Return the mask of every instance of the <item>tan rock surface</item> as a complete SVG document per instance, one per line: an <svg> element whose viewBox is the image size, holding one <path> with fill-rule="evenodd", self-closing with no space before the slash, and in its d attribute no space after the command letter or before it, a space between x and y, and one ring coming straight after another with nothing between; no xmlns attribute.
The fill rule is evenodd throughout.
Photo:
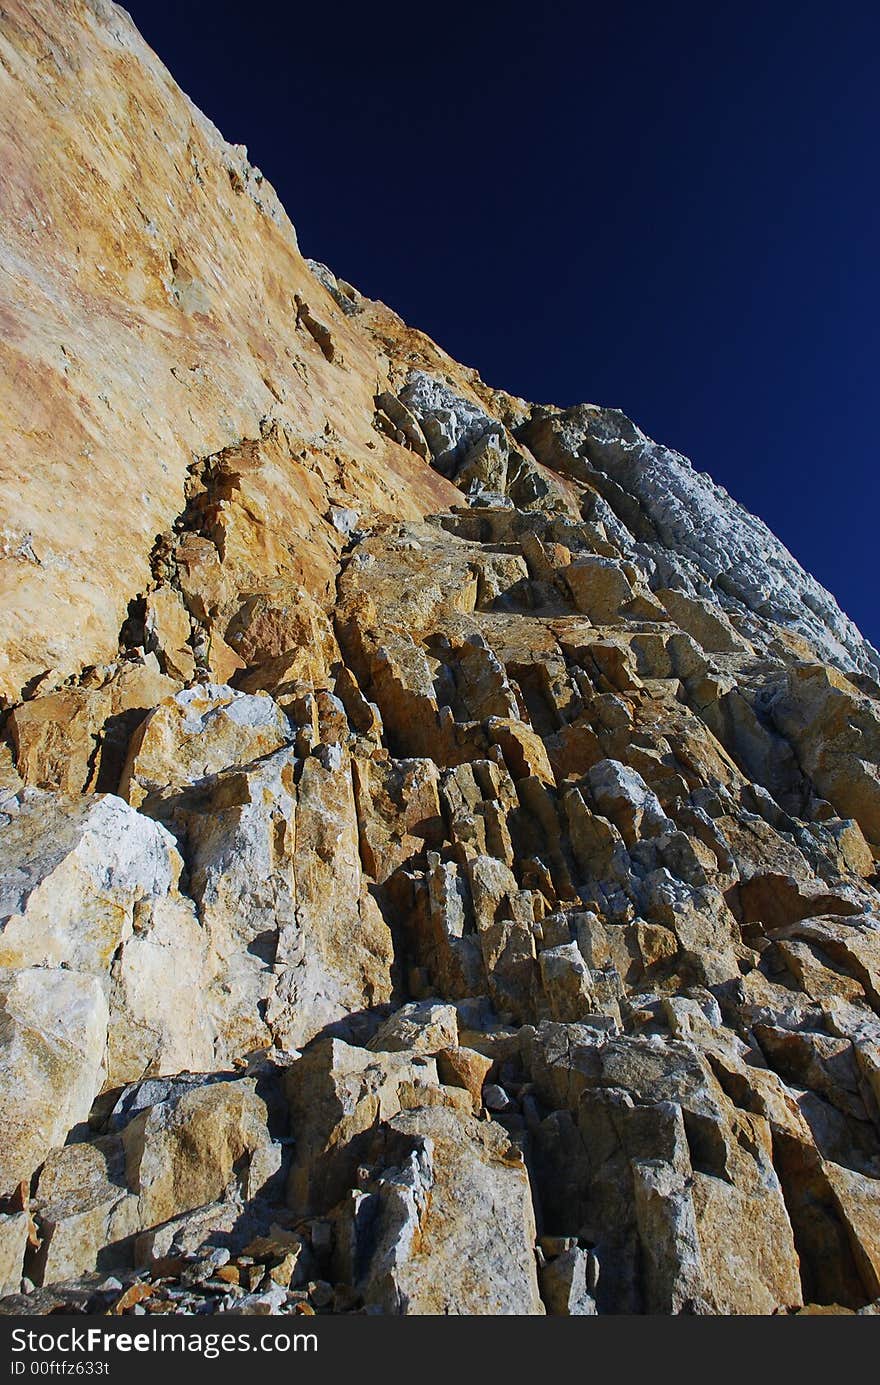
<svg viewBox="0 0 880 1385"><path fill-rule="evenodd" d="M160 799L233 765L244 765L284 746L293 734L281 710L269 697L243 695L223 685L208 684L195 686L162 703L144 722L132 740L119 791L135 807L140 807L147 798Z"/></svg>
<svg viewBox="0 0 880 1385"><path fill-rule="evenodd" d="M106 0L7 0L0 14L0 268L3 272L0 470L0 1097L0 1275L11 1311L522 1314L871 1312L880 1292L877 1192L880 1184L880 655L756 517L614 409L533 404L492 388L388 309L298 253L294 230L262 175L193 108L120 10ZM109 1266L122 1290L100 1288Z"/></svg>
<svg viewBox="0 0 880 1385"><path fill-rule="evenodd" d="M141 1226L156 1225L214 1200L224 1193L233 1177L244 1177L243 1170L270 1141L266 1125L266 1109L249 1082L222 1082L193 1087L175 1100L156 1103L134 1118L122 1131L127 1181L136 1192Z"/></svg>
<svg viewBox="0 0 880 1385"><path fill-rule="evenodd" d="M10 1214L0 1214L0 1294L18 1293L22 1276L22 1271L29 1230L29 1217L24 1211Z"/></svg>
<svg viewBox="0 0 880 1385"><path fill-rule="evenodd" d="M30 1177L51 1149L61 1144L72 1126L86 1118L103 1081L108 1012L107 1002L97 979L80 973L40 967L26 967L14 972L0 971L0 1000L3 1022L0 1050L0 1086L5 1128L0 1165L0 1186L5 1196Z"/></svg>
<svg viewBox="0 0 880 1385"><path fill-rule="evenodd" d="M5 304L3 375L17 384L8 396L2 474L11 499L2 538L0 604L6 616L1 693L15 700L23 684L49 667L74 674L86 663L113 657L128 601L149 584L152 543L184 509L191 463L227 452L242 470L257 534L271 503L281 501L287 529L299 532L300 578L322 596L332 572L327 514L331 502L409 514L433 510L449 487L408 451L372 428L373 394L384 369L371 342L355 330L299 256L295 234L266 179L184 97L121 9L111 5L17 0L5 9L0 35L4 59L0 100L4 168L2 256L11 290ZM328 324L337 351L332 363L295 319L297 294ZM284 464L287 473L248 478L268 419L277 420L281 438L269 468ZM87 93L95 117L84 122L63 92ZM41 466L23 475L17 458L39 447ZM78 497L74 510L56 503L64 493ZM232 502L233 540L242 533ZM54 77L41 76L44 54Z"/></svg>
<svg viewBox="0 0 880 1385"><path fill-rule="evenodd" d="M402 1136L430 1155L430 1170L424 1200L419 1206L418 1192L406 1209L413 1220L402 1228L391 1210L392 1228L380 1227L393 1245L380 1244L367 1271L366 1300L379 1303L387 1312L440 1315L541 1315L545 1310L539 1294L533 1247L536 1233L526 1171L521 1156L498 1125L474 1121L440 1105L406 1111L389 1122L389 1137ZM394 1193L394 1174L381 1176L379 1197ZM389 1159L398 1157L392 1143ZM404 1172L404 1198L409 1192Z"/></svg>

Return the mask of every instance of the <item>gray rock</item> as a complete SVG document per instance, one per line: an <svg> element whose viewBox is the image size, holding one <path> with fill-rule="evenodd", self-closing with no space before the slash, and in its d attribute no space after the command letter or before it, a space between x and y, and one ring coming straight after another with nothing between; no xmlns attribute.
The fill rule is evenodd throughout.
<svg viewBox="0 0 880 1385"><path fill-rule="evenodd" d="M512 1104L511 1100L504 1088L498 1084L491 1083L485 1085L483 1089L483 1102L487 1109L496 1112L502 1112L508 1110Z"/></svg>

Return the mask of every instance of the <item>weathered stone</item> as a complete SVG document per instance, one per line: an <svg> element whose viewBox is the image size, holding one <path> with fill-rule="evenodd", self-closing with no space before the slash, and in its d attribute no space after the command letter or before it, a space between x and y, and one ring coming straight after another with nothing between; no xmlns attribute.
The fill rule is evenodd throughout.
<svg viewBox="0 0 880 1385"><path fill-rule="evenodd" d="M112 1136L90 1143L72 1144L50 1155L41 1171L35 1197L34 1212L40 1244L28 1263L28 1273L36 1284L52 1283L74 1278L102 1266L125 1265L131 1258L131 1239L141 1226L138 1199L126 1186L124 1148L119 1137Z"/></svg>
<svg viewBox="0 0 880 1385"><path fill-rule="evenodd" d="M30 790L14 801L15 811L2 826L3 862L0 889L0 966L69 966L87 973L103 976L121 942L131 934L134 909L166 896L177 881L182 864L170 834L112 795L66 800Z"/></svg>
<svg viewBox="0 0 880 1385"><path fill-rule="evenodd" d="M365 871L377 882L382 883L397 869L424 851L426 847L439 845L444 838L438 793L438 771L432 760L389 760L357 757L351 760L359 824L361 857Z"/></svg>
<svg viewBox="0 0 880 1385"><path fill-rule="evenodd" d="M316 685L327 679L329 667L337 656L336 643L325 614L306 590L299 589L279 599L261 595L251 597L241 606L224 632L225 639L248 668L268 666L286 656L284 681L303 680ZM248 681L253 684L256 680L253 675Z"/></svg>
<svg viewBox="0 0 880 1385"><path fill-rule="evenodd" d="M472 1049L456 1046L442 1049L436 1054L439 1079L444 1084L461 1087L468 1091L472 1099L475 1111L479 1110L482 1105L483 1085L494 1064L492 1059Z"/></svg>
<svg viewBox="0 0 880 1385"><path fill-rule="evenodd" d="M477 1122L441 1106L411 1109L391 1119L379 1139L390 1167L377 1176L376 1192L366 1196L373 1200L378 1227L360 1284L366 1301L396 1314L541 1314L544 1310L539 1294L533 1249L535 1229L527 1175L518 1150L511 1146L505 1133L492 1123ZM369 1211L360 1199L348 1214L356 1222Z"/></svg>
<svg viewBox="0 0 880 1385"><path fill-rule="evenodd" d="M504 394L300 251L269 183L189 104L116 6L9 1L0 20L6 129L0 257L13 290L2 336L0 470L11 486L0 528L0 701L6 713L0 750L0 1095L6 1120L0 1162L0 1274L10 1311L324 1313L779 1313L832 1308L871 1313L878 1296L880 655L765 527L708 478L611 408L539 405Z"/></svg>
<svg viewBox="0 0 880 1385"><path fill-rule="evenodd" d="M551 1017L556 1020L577 1021L593 1010L594 1006L590 986L590 972L575 941L541 951L538 958L543 989L546 997Z"/></svg>
<svg viewBox="0 0 880 1385"><path fill-rule="evenodd" d="M343 1019L350 1013L388 1002L391 994L392 943L389 928L365 884L361 870L358 823L348 753L341 745L322 746L305 760L297 788L296 829L292 863L296 890L295 922L280 930L275 963L282 968L266 1018L284 1047L296 1049L324 1027Z"/></svg>
<svg viewBox="0 0 880 1385"><path fill-rule="evenodd" d="M681 591L666 589L655 592L670 617L682 630L691 635L705 652L746 652L749 646L737 634L730 621L719 608L706 599L689 595Z"/></svg>
<svg viewBox="0 0 880 1385"><path fill-rule="evenodd" d="M203 988L211 972L207 941L191 905L176 893L182 862L169 833L110 794L70 802L28 789L15 802L15 812L2 828L6 867L0 883L0 962L6 968L68 968L70 978L97 978L105 1017L102 1042L107 1041L106 1076L110 1083L136 1079L150 1068L198 1066L212 1062L215 1032L209 1017L184 1004L193 987Z"/></svg>
<svg viewBox="0 0 880 1385"><path fill-rule="evenodd" d="M28 1241L30 1223L28 1214L23 1211L9 1214L0 1214L0 1294L18 1294L23 1274L25 1253Z"/></svg>
<svg viewBox="0 0 880 1385"><path fill-rule="evenodd" d="M272 1143L267 1127L267 1106L256 1094L252 1081L213 1082L186 1090L179 1097L149 1107L130 1121L121 1132L127 1182L137 1196L139 1220L143 1227L164 1222L221 1197L233 1180L244 1181L254 1158Z"/></svg>
<svg viewBox="0 0 880 1385"><path fill-rule="evenodd" d="M458 1037L457 1013L454 1006L425 1001L409 1004L397 1011L384 1022L370 1041L368 1047L376 1052L407 1052L415 1054L437 1054L440 1050L457 1047Z"/></svg>
<svg viewBox="0 0 880 1385"><path fill-rule="evenodd" d="M354 1186L356 1170L377 1121L387 1121L400 1112L405 1101L417 1098L423 1088L438 1088L436 1060L403 1052L379 1053L351 1046L337 1039L319 1039L285 1073L285 1090L290 1104L291 1126L298 1133L288 1192L291 1208L300 1214L325 1210L337 1202L347 1189Z"/></svg>
<svg viewBox="0 0 880 1385"><path fill-rule="evenodd" d="M632 580L620 563L594 555L581 556L565 569L564 575L577 609L597 624L614 623L618 618L622 607L632 600L634 594Z"/></svg>
<svg viewBox="0 0 880 1385"><path fill-rule="evenodd" d="M541 1293L548 1312L555 1316L596 1315L596 1304L588 1289L587 1273L590 1256L588 1250L575 1246L564 1250L542 1268L540 1272Z"/></svg>
<svg viewBox="0 0 880 1385"><path fill-rule="evenodd" d="M854 1259L864 1286L866 1296L870 1301L880 1296L880 1179L866 1177L858 1172L827 1162L823 1168L833 1193L851 1245Z"/></svg>
<svg viewBox="0 0 880 1385"><path fill-rule="evenodd" d="M171 676L186 681L193 677L196 665L191 642L192 632L191 619L178 593L168 585L162 584L146 596L144 622L145 634L150 646L155 648L164 670Z"/></svg>
<svg viewBox="0 0 880 1385"><path fill-rule="evenodd" d="M53 1147L63 1142L72 1126L85 1119L103 1080L108 1017L107 1001L97 978L76 971L33 966L0 972L0 1005L4 1022L0 1034L0 1089L5 1131L0 1154L0 1187L5 1195L30 1176Z"/></svg>
<svg viewBox="0 0 880 1385"><path fill-rule="evenodd" d="M161 675L153 661L124 663L101 687L67 687L24 703L12 710L8 723L18 770L26 784L73 794L96 789L116 792L130 735L152 708L177 689L174 679Z"/></svg>
<svg viewBox="0 0 880 1385"><path fill-rule="evenodd" d="M210 940L212 970L205 976L206 998L226 1051L234 1056L266 1044L273 1037L265 1022L265 1008L278 979L275 969L279 934L296 926L296 894L293 867L295 820L295 752L287 746L244 768L231 770L203 781L196 793L182 794L165 804L166 819L187 844L190 892L198 908L200 921Z"/></svg>
<svg viewBox="0 0 880 1385"><path fill-rule="evenodd" d="M250 696L221 685L206 685L190 688L161 704L133 737L119 792L138 808L146 801L159 799L231 766L247 764L285 745L292 737L292 731L280 708L268 696Z"/></svg>
<svg viewBox="0 0 880 1385"><path fill-rule="evenodd" d="M631 845L641 836L652 836L669 829L671 825L654 794L650 791L637 771L612 760L604 760L591 767L587 776L591 791L599 812L611 819L619 829L627 845Z"/></svg>

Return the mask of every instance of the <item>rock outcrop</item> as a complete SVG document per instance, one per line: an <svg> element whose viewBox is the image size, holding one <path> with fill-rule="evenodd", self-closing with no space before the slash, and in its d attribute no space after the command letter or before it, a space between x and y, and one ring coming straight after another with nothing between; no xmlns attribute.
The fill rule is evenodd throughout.
<svg viewBox="0 0 880 1385"><path fill-rule="evenodd" d="M875 1312L880 1294L880 655L765 527L709 479L612 409L535 405L497 390L300 250L269 183L189 103L122 12L107 0L8 0L0 14L0 87L4 513L0 518L0 1072L5 1136L0 1153L0 1281L3 1311L506 1314Z"/></svg>

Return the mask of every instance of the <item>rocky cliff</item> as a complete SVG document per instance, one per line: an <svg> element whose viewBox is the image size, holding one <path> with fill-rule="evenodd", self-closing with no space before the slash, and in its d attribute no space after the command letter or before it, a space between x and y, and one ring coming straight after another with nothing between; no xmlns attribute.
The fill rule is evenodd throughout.
<svg viewBox="0 0 880 1385"><path fill-rule="evenodd" d="M0 11L0 267L2 274L0 901L0 1284L4 1311L545 1314L872 1311L880 1297L880 655L776 539L709 478L611 408L538 406L499 391L298 249L294 230L263 175L188 102L123 12L105 0L6 0Z"/></svg>

